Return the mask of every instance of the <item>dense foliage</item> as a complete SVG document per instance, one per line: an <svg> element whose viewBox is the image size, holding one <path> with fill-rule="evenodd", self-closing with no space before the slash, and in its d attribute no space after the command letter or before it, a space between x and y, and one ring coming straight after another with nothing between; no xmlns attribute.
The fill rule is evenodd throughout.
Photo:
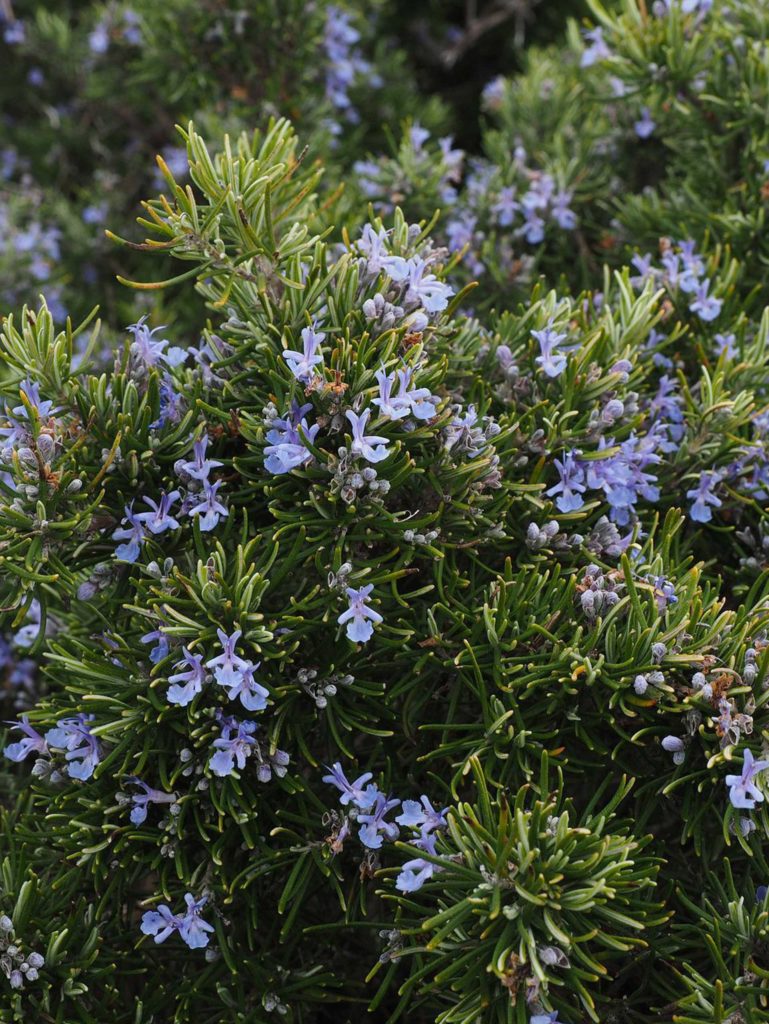
<svg viewBox="0 0 769 1024"><path fill-rule="evenodd" d="M0 1L11 71L0 88L19 101L7 116L0 355L0 669L5 725L0 834L0 1020L90 1024L406 1021L415 1024L755 1023L769 1020L769 813L765 796L769 755L769 317L763 217L769 197L769 13L748 0L628 0L603 6L540 49L535 5L469 4L463 29L433 4L421 24L446 75L496 31L522 70L489 81L480 97L479 132L450 136L477 84L471 75L461 101L418 91L437 72L414 66L399 4L377 3L370 14L321 3L79 5L6 9ZM49 47L55 56L45 71L28 60ZM125 216L142 199L137 230Z"/></svg>

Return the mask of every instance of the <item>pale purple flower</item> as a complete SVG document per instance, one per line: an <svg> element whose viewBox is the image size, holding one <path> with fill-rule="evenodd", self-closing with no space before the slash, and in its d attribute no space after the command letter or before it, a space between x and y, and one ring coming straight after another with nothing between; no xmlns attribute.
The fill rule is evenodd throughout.
<svg viewBox="0 0 769 1024"><path fill-rule="evenodd" d="M62 719L57 722L57 726L45 733L45 741L50 747L66 750L67 772L71 778L85 781L91 777L95 768L101 760L101 746L98 740L90 731L89 723L94 721L95 716L80 713L75 717Z"/></svg>
<svg viewBox="0 0 769 1024"><path fill-rule="evenodd" d="M366 408L359 415L351 410L346 410L346 416L352 427L352 435L351 454L359 455L371 463L377 463L388 457L387 447L389 440L383 436L365 434L365 428L371 414L370 408Z"/></svg>
<svg viewBox="0 0 769 1024"><path fill-rule="evenodd" d="M41 421L46 421L49 417L54 404L52 401L40 399L40 385L34 382L29 377L24 382L19 383L19 390L37 415ZM26 405L22 404L11 410L15 416L29 419L29 413Z"/></svg>
<svg viewBox="0 0 769 1024"><path fill-rule="evenodd" d="M183 660L177 663L175 668L183 669L168 677L170 685L166 695L169 702L182 707L187 706L202 689L206 676L201 654L194 654L185 647L182 651Z"/></svg>
<svg viewBox="0 0 769 1024"><path fill-rule="evenodd" d="M323 356L318 352L319 346L325 338L325 333L316 332L314 327L308 326L301 331L303 346L303 352L286 350L282 353L283 357L288 364L295 378L299 381L306 384L316 375L315 367L323 364Z"/></svg>
<svg viewBox="0 0 769 1024"><path fill-rule="evenodd" d="M412 388L411 384L414 370L410 367L398 369L399 388L397 401L405 403L407 407L415 418L422 421L434 418L436 411L436 407L440 400L426 388Z"/></svg>
<svg viewBox="0 0 769 1024"><path fill-rule="evenodd" d="M545 235L545 222L538 212L536 206L524 204L524 224L516 233L523 236L528 244L533 245L538 245L543 242Z"/></svg>
<svg viewBox="0 0 769 1024"><path fill-rule="evenodd" d="M745 748L741 775L726 775L725 782L730 791L729 795L731 803L735 808L744 809L754 809L757 802L763 802L764 795L754 781L758 774L769 768L769 760L755 760L752 752L749 748Z"/></svg>
<svg viewBox="0 0 769 1024"><path fill-rule="evenodd" d="M5 757L14 762L19 762L23 760L31 753L43 755L48 753L46 741L29 723L28 717L24 714L19 721L6 723L19 730L24 734L22 739L5 747L3 752Z"/></svg>
<svg viewBox="0 0 769 1024"><path fill-rule="evenodd" d="M414 150L418 152L422 149L424 144L430 138L430 132L417 122L413 123L408 132L410 141Z"/></svg>
<svg viewBox="0 0 769 1024"><path fill-rule="evenodd" d="M184 409L184 399L174 388L173 381L169 374L165 373L159 384L159 399L160 403L158 418L150 424L150 429L155 430L161 429L168 424L176 424L180 422Z"/></svg>
<svg viewBox="0 0 769 1024"><path fill-rule="evenodd" d="M630 277L630 283L635 287L641 287L649 280L653 280L655 276L656 272L652 264L653 260L652 255L648 251L645 255L635 254L631 260L631 265L638 271L638 275Z"/></svg>
<svg viewBox="0 0 769 1024"><path fill-rule="evenodd" d="M5 26L3 32L4 41L9 45L18 45L24 42L26 38L26 29L24 24L21 20L17 19L8 22Z"/></svg>
<svg viewBox="0 0 769 1024"><path fill-rule="evenodd" d="M563 372L567 364L567 356L562 352L556 351L558 345L567 338L567 333L560 333L549 326L541 330L531 331L532 335L539 344L540 348L540 355L536 357L535 361L543 370L548 377L555 378Z"/></svg>
<svg viewBox="0 0 769 1024"><path fill-rule="evenodd" d="M736 337L734 333L725 334L717 333L714 337L714 343L715 351L718 356L725 354L728 359L733 359L738 356L738 352L735 346L736 341Z"/></svg>
<svg viewBox="0 0 769 1024"><path fill-rule="evenodd" d="M386 270L392 279L399 282L404 281L407 285L405 298L407 302L421 305L429 313L435 313L444 310L454 292L453 288L442 282L433 274L427 272L428 264L422 257L414 256L407 260L401 257L391 257L386 263Z"/></svg>
<svg viewBox="0 0 769 1024"><path fill-rule="evenodd" d="M392 389L395 379L395 373L388 374L383 365L375 374L379 387L379 396L372 399L372 404L378 407L380 414L394 420L400 419L408 415L410 411L409 403L400 393L397 397L392 395Z"/></svg>
<svg viewBox="0 0 769 1024"><path fill-rule="evenodd" d="M359 589L347 588L346 593L350 606L338 616L338 623L343 624L347 623L346 634L351 641L362 643L367 642L373 634L372 622L377 624L383 621L382 617L368 605L369 596L373 590L374 585L370 584Z"/></svg>
<svg viewBox="0 0 769 1024"><path fill-rule="evenodd" d="M213 669L217 683L225 687L233 687L240 683L243 672L249 663L235 653L235 647L242 634L240 629L235 630L230 637L223 630L219 628L217 634L222 647L222 653L212 658L206 664L206 668Z"/></svg>
<svg viewBox="0 0 769 1024"><path fill-rule="evenodd" d="M646 580L652 585L655 601L659 612L661 615L670 604L674 604L678 602L678 598L675 593L674 585L663 575L654 576L650 575Z"/></svg>
<svg viewBox="0 0 769 1024"><path fill-rule="evenodd" d="M218 480L213 484L206 480L204 486L203 499L189 509L189 516L199 516L199 526L201 531L206 532L210 531L218 525L220 517L228 517L228 509L217 499L217 492L223 481Z"/></svg>
<svg viewBox="0 0 769 1024"><path fill-rule="evenodd" d="M383 840L394 841L399 836L399 830L397 824L385 821L385 815L400 804L400 799L387 799L382 793L378 792L369 813L358 813L358 823L362 826L359 831L359 837L362 843L369 849L378 849L382 846Z"/></svg>
<svg viewBox="0 0 769 1024"><path fill-rule="evenodd" d="M500 106L504 95L505 80L502 75L498 75L484 86L481 97L484 104L491 109L495 109Z"/></svg>
<svg viewBox="0 0 769 1024"><path fill-rule="evenodd" d="M708 294L710 281L707 278L700 282L695 295L695 299L689 304L689 310L694 313L698 314L701 319L707 322L715 320L720 314L724 301Z"/></svg>
<svg viewBox="0 0 769 1024"><path fill-rule="evenodd" d="M330 774L323 776L322 781L328 784L333 785L342 793L338 801L344 806L352 803L360 810L365 811L371 808L379 791L374 783L367 785L373 777L371 772L364 773L350 784L339 762L335 762L328 770Z"/></svg>
<svg viewBox="0 0 769 1024"><path fill-rule="evenodd" d="M390 256L388 245L388 232L382 227L376 229L368 222L362 229L361 237L357 242L358 249L367 257L366 271L371 277L375 277L386 268L386 261Z"/></svg>

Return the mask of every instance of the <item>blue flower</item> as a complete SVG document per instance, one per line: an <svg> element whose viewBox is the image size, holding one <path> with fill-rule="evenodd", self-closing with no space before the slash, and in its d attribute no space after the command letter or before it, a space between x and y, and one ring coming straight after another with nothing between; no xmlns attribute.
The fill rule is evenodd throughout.
<svg viewBox="0 0 769 1024"><path fill-rule="evenodd" d="M193 444L193 460L182 462L177 466L188 476L200 482L207 482L211 470L223 466L221 461L206 458L206 451L209 441L208 435L205 434Z"/></svg>
<svg viewBox="0 0 769 1024"><path fill-rule="evenodd" d="M75 717L58 720L56 727L45 733L45 741L50 747L66 750L65 759L68 763L67 772L70 777L83 781L89 779L101 759L101 746L97 738L92 735L88 724L94 720L95 716L80 713Z"/></svg>
<svg viewBox="0 0 769 1024"><path fill-rule="evenodd" d="M322 777L322 781L338 788L342 794L339 801L343 806L353 803L360 810L366 811L371 808L379 791L375 784L365 785L373 778L372 773L368 772L361 775L352 783L348 781L340 763L336 762L328 769L330 774Z"/></svg>
<svg viewBox="0 0 769 1024"><path fill-rule="evenodd" d="M6 723L19 730L24 734L24 738L5 747L3 752L5 757L14 762L19 762L23 760L32 752L44 755L48 753L46 742L42 735L29 725L28 717L24 714L19 722Z"/></svg>
<svg viewBox="0 0 769 1024"><path fill-rule="evenodd" d="M206 673L202 663L202 655L191 653L186 647L182 649L183 660L177 663L175 668L184 670L171 675L168 680L170 684L166 697L169 702L180 706L187 706L201 691L206 678Z"/></svg>
<svg viewBox="0 0 769 1024"><path fill-rule="evenodd" d="M438 811L434 808L427 795L422 795L420 801L404 800L402 806L402 813L395 819L397 823L405 827L420 827L423 836L435 830L446 826L446 815L448 808Z"/></svg>
<svg viewBox="0 0 769 1024"><path fill-rule="evenodd" d="M707 322L711 322L719 316L723 304L722 300L708 294L709 288L709 279L704 279L699 285L696 291L695 299L690 303L689 308L690 311L698 314L701 319Z"/></svg>
<svg viewBox="0 0 769 1024"><path fill-rule="evenodd" d="M764 795L754 782L755 776L769 768L769 760L755 760L751 750L745 748L741 775L726 775L725 782L730 791L729 795L732 805L739 809L754 809L756 802L763 802Z"/></svg>
<svg viewBox="0 0 769 1024"><path fill-rule="evenodd" d="M346 593L350 606L338 616L338 623L343 624L347 623L346 634L348 638L354 642L364 643L368 641L373 634L372 622L377 624L383 621L382 617L368 605L369 596L373 590L373 585L370 584L359 589L347 588Z"/></svg>
<svg viewBox="0 0 769 1024"><path fill-rule="evenodd" d="M553 1012L531 1015L529 1024L565 1024L565 1022L558 1020L558 1011L551 1011Z"/></svg>
<svg viewBox="0 0 769 1024"><path fill-rule="evenodd" d="M635 287L642 287L646 281L654 279L656 272L652 265L652 256L649 252L642 256L636 253L631 260L631 265L638 271L638 275L630 278L630 283Z"/></svg>
<svg viewBox="0 0 769 1024"><path fill-rule="evenodd" d="M360 455L371 463L377 463L388 457L387 446L390 442L387 438L376 435L365 435L364 431L371 414L371 408L367 408L359 415L351 410L346 410L346 416L352 427L352 435L351 454Z"/></svg>
<svg viewBox="0 0 769 1024"><path fill-rule="evenodd" d="M124 541L115 550L115 558L131 563L135 563L140 555L142 543L146 540L146 532L143 524L133 511L133 504L124 508L124 517L121 522L128 525L117 528L112 535L112 539Z"/></svg>
<svg viewBox="0 0 769 1024"><path fill-rule="evenodd" d="M405 893L410 893L419 890L425 882L432 878L435 873L440 871L442 867L419 856L404 863L395 883L397 889ZM437 856L435 834L425 833L414 844L433 856Z"/></svg>
<svg viewBox="0 0 769 1024"><path fill-rule="evenodd" d="M248 721L240 721L233 716L220 715L221 735L212 743L215 750L208 763L208 767L215 775L222 777L232 774L236 765L241 771L245 766L246 760L252 753L257 741L253 735L257 728L256 723Z"/></svg>
<svg viewBox="0 0 769 1024"><path fill-rule="evenodd" d="M170 648L168 638L162 630L156 629L145 634L140 638L140 642L145 644L157 641L156 645L152 649L149 656L152 664L156 664L161 661L168 655Z"/></svg>
<svg viewBox="0 0 769 1024"><path fill-rule="evenodd" d="M175 931L179 932L181 939L191 948L203 948L209 944L208 934L214 931L213 927L201 918L200 913L207 900L206 896L197 901L191 893L185 894L186 912L180 916L172 914L169 907L161 903L156 910L144 912L140 928L144 934L153 936L155 943L162 943Z"/></svg>
<svg viewBox="0 0 769 1024"><path fill-rule="evenodd" d="M267 705L267 699L270 692L254 678L254 671L260 667L260 662L253 664L249 661L245 661L236 682L221 684L228 687L228 696L230 700L240 699L241 703L248 711L262 711Z"/></svg>
<svg viewBox="0 0 769 1024"><path fill-rule="evenodd" d="M19 385L20 392L27 401L28 405L32 407L40 421L46 421L49 417L54 404L53 401L43 400L40 397L39 385L28 378ZM17 416L29 419L29 413L27 405L23 404L13 409L13 413Z"/></svg>
<svg viewBox="0 0 769 1024"><path fill-rule="evenodd" d="M126 781L141 788L142 793L135 793L131 795L132 809L130 815L130 821L137 826L146 820L148 811L148 805L152 803L159 804L174 804L176 800L176 794L170 794L150 787L138 777L131 777Z"/></svg>
<svg viewBox="0 0 769 1024"><path fill-rule="evenodd" d="M313 454L306 448L304 441L305 435L312 444L319 429L319 424L309 425L304 417L306 412L312 408L311 403L301 407L294 401L289 414L285 418L274 418L270 423L271 428L265 437L269 443L264 450L264 465L267 470L277 475L287 473L309 461Z"/></svg>
<svg viewBox="0 0 769 1024"><path fill-rule="evenodd" d="M26 38L26 28L22 21L17 19L9 22L4 28L3 37L5 42L9 45L18 45L24 42Z"/></svg>
<svg viewBox="0 0 769 1024"><path fill-rule="evenodd" d="M147 317L143 315L138 322L127 327L126 330L134 334L134 339L130 347L130 353L142 367L147 368L155 366L162 362L172 366L178 365L186 358L187 354L185 350L178 348L172 348L164 352L169 343L166 339L155 339L154 335L166 328L158 327L152 330L147 327L146 322Z"/></svg>
<svg viewBox="0 0 769 1024"><path fill-rule="evenodd" d="M205 480L203 499L188 510L190 516L199 516L199 526L201 531L207 532L213 529L218 525L220 517L228 517L228 509L217 499L217 492L223 481L219 480L212 484Z"/></svg>
<svg viewBox="0 0 769 1024"><path fill-rule="evenodd" d="M385 821L385 815L400 804L400 799L387 799L382 793L378 792L369 813L359 813L357 820L362 826L359 831L359 837L364 846L370 849L379 849L382 845L384 840L393 841L399 836L399 830L396 824Z"/></svg>
<svg viewBox="0 0 769 1024"><path fill-rule="evenodd" d="M200 917L200 913L207 900L206 896L197 901L191 893L186 893L185 898L187 909L180 922L179 931L181 937L188 947L193 949L206 947L209 941L208 934L213 932L214 928Z"/></svg>
<svg viewBox="0 0 769 1024"><path fill-rule="evenodd" d="M581 56L580 65L583 69L591 66L612 56L611 51L603 37L603 31L601 27L596 27L595 29L590 30L586 30L582 33L588 45Z"/></svg>
<svg viewBox="0 0 769 1024"><path fill-rule="evenodd" d="M674 604L678 602L678 598L675 593L674 585L663 575L656 576L648 576L647 581L652 585L655 601L660 614L666 609L669 604Z"/></svg>
<svg viewBox="0 0 769 1024"><path fill-rule="evenodd" d="M307 383L316 375L315 367L323 364L323 356L318 353L319 344L325 339L325 334L317 332L314 327L310 326L304 328L301 332L303 344L303 352L287 350L282 353L295 378L302 383Z"/></svg>
<svg viewBox="0 0 769 1024"><path fill-rule="evenodd" d="M704 523L711 521L712 517L711 507L721 507L722 502L712 491L721 482L721 473L714 471L708 471L703 473L697 486L686 492L686 497L692 499L693 503L690 510L690 515L693 521Z"/></svg>
<svg viewBox="0 0 769 1024"><path fill-rule="evenodd" d="M577 225L577 219L576 215L570 206L573 196L571 191L561 190L553 197L550 210L550 214L552 218L562 230L573 230Z"/></svg>
<svg viewBox="0 0 769 1024"><path fill-rule="evenodd" d="M167 424L176 424L180 422L184 406L184 401L181 395L175 391L172 379L169 374L165 373L159 384L160 409L158 418L150 424L150 429L156 430L161 429Z"/></svg>
<svg viewBox="0 0 769 1024"><path fill-rule="evenodd" d="M160 534L170 529L174 530L179 528L179 523L170 513L171 507L180 496L179 491L175 490L168 493L162 492L158 503L150 498L143 498L144 502L151 506L152 511L136 513L134 518L142 524L154 535Z"/></svg>
<svg viewBox="0 0 769 1024"><path fill-rule="evenodd" d="M169 907L164 904L160 904L156 911L148 911L144 913L140 925L142 933L153 936L156 944L164 942L180 926L180 919L172 914Z"/></svg>
<svg viewBox="0 0 769 1024"><path fill-rule="evenodd" d="M584 505L583 495L586 488L584 470L575 457L578 452L572 449L564 454L563 462L555 458L554 463L558 471L560 479L558 483L549 488L546 493L550 496L557 495L556 504L560 511L566 513L580 509Z"/></svg>
<svg viewBox="0 0 769 1024"><path fill-rule="evenodd" d="M512 225L515 219L515 215L521 208L520 204L516 199L516 190L515 186L504 186L500 190L497 198L491 208L491 212L495 216L497 224L502 227L508 227Z"/></svg>

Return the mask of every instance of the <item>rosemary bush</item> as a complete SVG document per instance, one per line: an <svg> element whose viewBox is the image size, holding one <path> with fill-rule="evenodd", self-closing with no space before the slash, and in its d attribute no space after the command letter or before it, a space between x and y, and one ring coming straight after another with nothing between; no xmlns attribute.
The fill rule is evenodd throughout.
<svg viewBox="0 0 769 1024"><path fill-rule="evenodd" d="M113 223L104 241L120 271L120 307L136 311L128 329L96 311L67 320L54 284L66 262L50 243L51 295L7 312L0 336L0 639L5 727L0 835L0 1020L130 1024L373 1021L426 1024L626 1024L655 1020L749 1024L769 1019L769 822L764 789L769 760L769 313L762 304L765 15L749 3L622 0L548 51L530 51L525 71L484 91L484 156L466 155L443 132L441 104L415 102L391 155L366 158L321 127L270 115L268 96L251 97L261 128L238 106L177 129L182 159L158 161L160 179L133 229ZM203 107L211 97L190 67L179 65L177 86ZM108 45L124 45L125 13L110 7ZM403 86L385 81L358 102L364 112ZM37 194L22 188L11 203L19 225ZM359 141L382 113L361 116ZM230 87L225 45L217 80ZM311 102L313 82L288 87Z"/></svg>

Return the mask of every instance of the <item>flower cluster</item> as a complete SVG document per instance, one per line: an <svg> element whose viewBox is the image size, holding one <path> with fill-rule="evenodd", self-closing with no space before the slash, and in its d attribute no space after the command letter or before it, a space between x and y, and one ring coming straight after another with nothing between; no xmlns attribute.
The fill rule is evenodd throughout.
<svg viewBox="0 0 769 1024"><path fill-rule="evenodd" d="M419 801L391 798L385 795L372 780L372 772L364 773L350 783L338 761L331 766L322 781L337 788L340 792L339 803L347 811L342 823L337 823L332 845L335 853L340 852L345 839L353 827L358 827L358 838L367 851L379 851L386 841L393 842L400 837L400 828L412 829L412 837L409 841L416 851L426 852L433 857L437 856L436 843L439 832L447 827L446 815L448 808L436 810L428 797L423 795ZM405 862L396 880L396 887L403 892L415 892L441 868L439 864L419 856ZM401 813L389 821L387 815L400 807Z"/></svg>

